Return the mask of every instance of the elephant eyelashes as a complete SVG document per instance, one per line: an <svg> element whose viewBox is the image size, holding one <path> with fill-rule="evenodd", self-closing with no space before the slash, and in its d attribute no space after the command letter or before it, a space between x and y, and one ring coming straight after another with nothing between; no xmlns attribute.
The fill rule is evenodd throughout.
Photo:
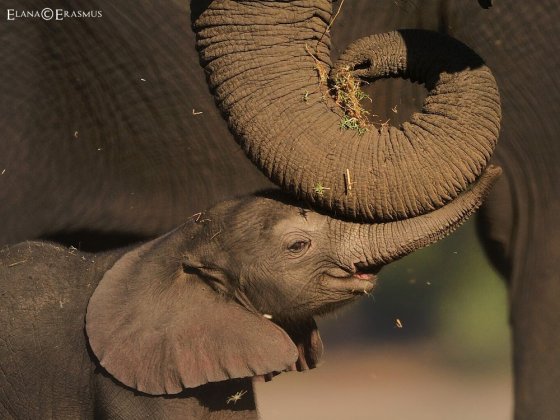
<svg viewBox="0 0 560 420"><path fill-rule="evenodd" d="M296 240L298 241L291 242L288 246L288 251L293 254L296 255L304 253L309 247L311 243L309 240Z"/></svg>

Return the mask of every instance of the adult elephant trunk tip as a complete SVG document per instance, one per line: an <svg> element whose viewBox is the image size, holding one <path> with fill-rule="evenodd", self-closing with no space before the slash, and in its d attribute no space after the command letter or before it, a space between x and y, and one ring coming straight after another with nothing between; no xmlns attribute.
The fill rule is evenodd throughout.
<svg viewBox="0 0 560 420"><path fill-rule="evenodd" d="M367 131L346 122L350 119L324 88L330 64L330 38L327 30L332 13L330 0L308 2L215 0L195 21L198 49L219 107L227 118L230 128L251 159L279 186L330 212L357 220L379 222L399 220L424 214L441 207L469 188L486 167L498 138L501 115L498 89L490 71L473 51L458 41L443 35L427 31L407 30L365 37L352 44L333 68L331 79L344 71L353 77L371 79L400 76L424 83L429 91L421 111L400 127L368 127Z"/></svg>
<svg viewBox="0 0 560 420"><path fill-rule="evenodd" d="M500 167L489 165L477 181L453 201L430 213L403 220L377 224L359 224L341 221L334 222L344 226L340 230L352 238L359 238L354 240L355 248L349 250L351 255L362 255L362 259L353 263L357 267L370 269L388 264L421 248L437 242L450 234L460 226L478 209L500 175L502 171ZM343 244L351 242L342 240Z"/></svg>

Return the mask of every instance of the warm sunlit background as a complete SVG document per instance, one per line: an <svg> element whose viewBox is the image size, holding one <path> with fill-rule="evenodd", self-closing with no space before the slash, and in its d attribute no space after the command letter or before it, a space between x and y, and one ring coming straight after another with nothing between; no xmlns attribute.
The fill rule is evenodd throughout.
<svg viewBox="0 0 560 420"><path fill-rule="evenodd" d="M281 374L271 382L257 384L257 403L263 420L304 419L445 420L499 420L511 418L512 409L509 332L507 322L507 297L504 283L488 262L476 236L474 219L449 238L399 261L383 269L378 286L372 297L362 299L359 303L319 322L325 348L322 366L310 372Z"/></svg>

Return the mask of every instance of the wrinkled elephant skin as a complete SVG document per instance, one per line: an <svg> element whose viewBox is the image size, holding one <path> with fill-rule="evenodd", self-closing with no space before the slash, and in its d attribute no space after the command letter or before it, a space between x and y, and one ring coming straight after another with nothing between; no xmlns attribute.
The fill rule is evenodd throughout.
<svg viewBox="0 0 560 420"><path fill-rule="evenodd" d="M0 160L0 244L67 232L89 232L118 234L128 240L162 233L182 222L184 218L219 201L271 186L233 140L210 95L196 51L187 2L167 2L164 7L131 1L79 1L72 4L74 10L103 10L103 17L96 19L69 19L59 22L23 19L3 23L0 28L2 44L0 121L2 129L2 156ZM68 3L53 1L48 7L69 9ZM21 2L14 1L5 8L22 9ZM77 239L88 246L83 234Z"/></svg>

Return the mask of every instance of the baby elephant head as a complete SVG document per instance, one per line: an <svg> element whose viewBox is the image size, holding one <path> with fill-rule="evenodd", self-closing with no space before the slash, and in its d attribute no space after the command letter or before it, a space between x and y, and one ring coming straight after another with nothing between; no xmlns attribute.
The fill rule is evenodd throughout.
<svg viewBox="0 0 560 420"><path fill-rule="evenodd" d="M311 210L276 191L272 191L242 199L223 203L203 214L183 228L192 235L182 254L182 264L185 272L196 274L202 278L217 291L236 300L250 311L264 316L283 326L297 324L314 316L331 310L372 290L382 262L370 258L371 249L364 246L360 225L337 220Z"/></svg>
<svg viewBox="0 0 560 420"><path fill-rule="evenodd" d="M363 224L335 219L308 209L277 194L265 194L222 203L203 214L197 215L175 230L124 254L103 277L90 300L86 317L86 330L92 350L103 367L123 384L149 394L171 394L209 382L314 367L322 354L322 345L313 317L334 309L373 289L376 274L382 266L446 235L468 217L479 205L500 170L490 167L472 189L442 208L415 218L381 224Z"/></svg>

